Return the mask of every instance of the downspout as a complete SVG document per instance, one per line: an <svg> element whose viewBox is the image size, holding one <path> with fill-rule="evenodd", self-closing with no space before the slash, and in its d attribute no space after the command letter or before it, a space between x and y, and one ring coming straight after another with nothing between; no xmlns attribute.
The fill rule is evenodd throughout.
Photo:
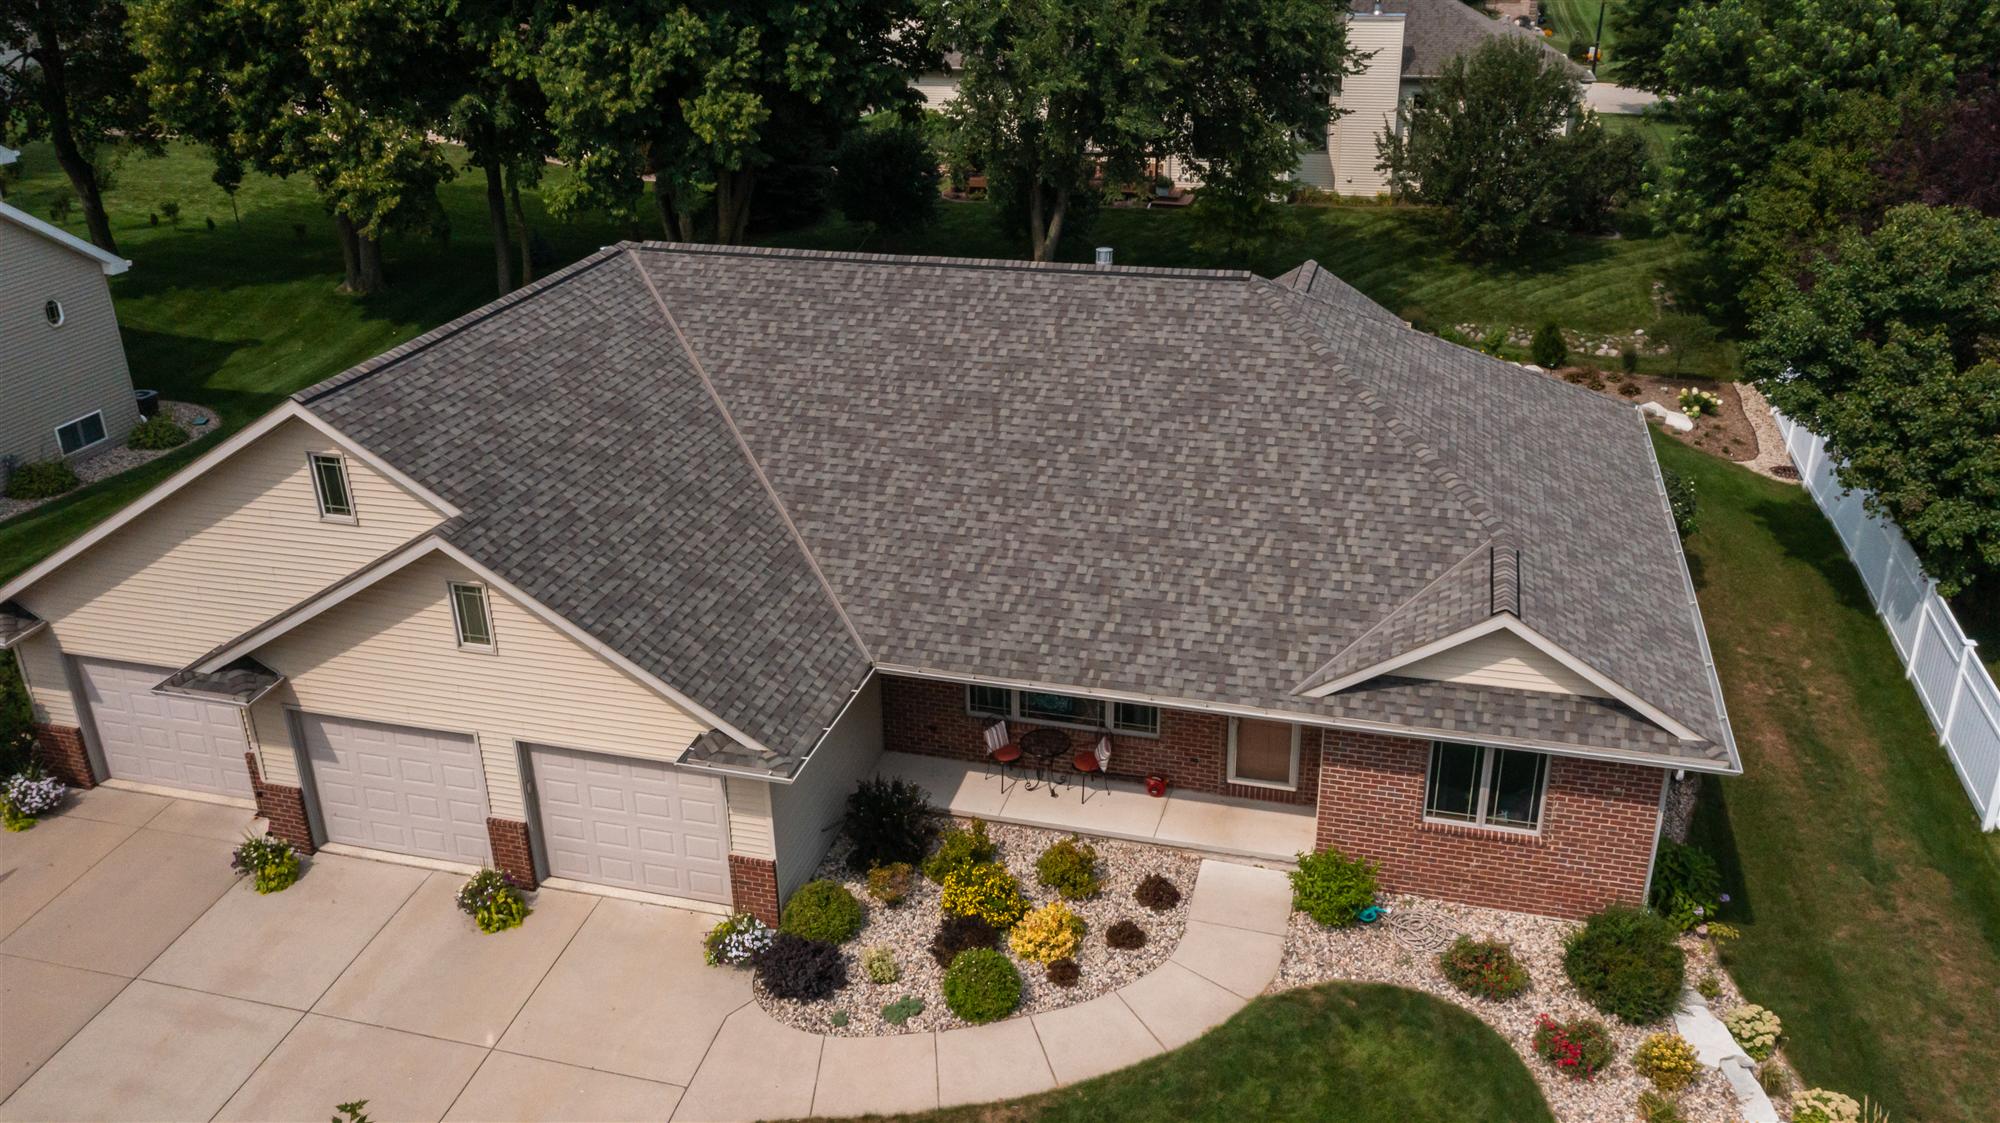
<svg viewBox="0 0 2000 1123"><path fill-rule="evenodd" d="M1656 822L1654 840L1640 907L1645 907L1650 900L1652 883L1655 874L1661 838L1663 833L1664 813L1670 784L1684 777L1685 770L1677 769L1670 773L1663 773L1656 813Z"/></svg>

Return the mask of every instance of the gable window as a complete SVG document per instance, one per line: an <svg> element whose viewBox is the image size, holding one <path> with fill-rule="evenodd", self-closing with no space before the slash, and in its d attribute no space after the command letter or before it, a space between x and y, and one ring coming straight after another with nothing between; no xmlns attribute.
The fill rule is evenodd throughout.
<svg viewBox="0 0 2000 1123"><path fill-rule="evenodd" d="M458 645L462 648L492 650L494 643L485 587L480 584L465 582L450 582L449 589Z"/></svg>
<svg viewBox="0 0 2000 1123"><path fill-rule="evenodd" d="M308 456L320 514L322 518L353 521L355 514L344 457L334 454L313 453Z"/></svg>
<svg viewBox="0 0 2000 1123"><path fill-rule="evenodd" d="M1296 790L1301 736L1300 727L1291 723L1245 718L1231 718L1230 725L1227 779L1230 783L1248 786Z"/></svg>
<svg viewBox="0 0 2000 1123"><path fill-rule="evenodd" d="M966 709L975 715L1011 718L1048 724L1077 726L1097 730L1108 728L1120 733L1150 737L1158 735L1160 726L1159 708L1153 706L1121 702L1115 703L1065 694L1011 690L1006 688L969 684L966 688Z"/></svg>
<svg viewBox="0 0 2000 1123"><path fill-rule="evenodd" d="M45 319L51 327L61 327L66 320L66 313L60 302L54 299L50 299L45 302L44 311Z"/></svg>
<svg viewBox="0 0 2000 1123"><path fill-rule="evenodd" d="M101 410L93 412L60 426L56 430L60 452L65 456L77 452L103 441L107 437Z"/></svg>
<svg viewBox="0 0 2000 1123"><path fill-rule="evenodd" d="M1448 742L1434 743L1427 779L1425 818L1432 820L1528 831L1539 830L1549 757L1541 753Z"/></svg>

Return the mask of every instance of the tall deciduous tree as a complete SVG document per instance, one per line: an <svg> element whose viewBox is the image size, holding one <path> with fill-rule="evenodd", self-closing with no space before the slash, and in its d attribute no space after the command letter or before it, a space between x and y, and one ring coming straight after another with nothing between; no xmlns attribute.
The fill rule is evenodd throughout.
<svg viewBox="0 0 2000 1123"><path fill-rule="evenodd" d="M1619 0L1605 15L1607 27L1616 42L1615 50L1608 56L1608 75L1623 85L1654 91L1662 89L1665 84L1664 54L1680 11L1689 6L1688 0Z"/></svg>
<svg viewBox="0 0 2000 1123"><path fill-rule="evenodd" d="M8 0L0 5L0 103L0 136L17 143L47 138L81 205L91 242L114 253L117 246L101 199L106 177L102 149L113 138L150 145L158 140L151 114L133 79L141 64L127 39L125 4L120 0Z"/></svg>
<svg viewBox="0 0 2000 1123"><path fill-rule="evenodd" d="M1744 349L1746 371L1777 407L1826 438L1844 485L1869 490L1869 507L1897 522L1947 596L1983 577L2000 576L2000 222L1968 209L1911 204L1893 208L1871 233L1850 228L1800 282L1773 299Z"/></svg>

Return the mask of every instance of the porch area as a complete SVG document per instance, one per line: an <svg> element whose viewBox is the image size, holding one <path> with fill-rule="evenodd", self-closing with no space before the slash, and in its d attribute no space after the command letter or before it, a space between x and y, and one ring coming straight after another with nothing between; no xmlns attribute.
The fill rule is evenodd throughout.
<svg viewBox="0 0 2000 1123"><path fill-rule="evenodd" d="M1170 788L1166 796L1154 798L1135 780L1113 777L1101 789L1093 778L1086 801L1077 784L1028 787L1026 772L1006 779L982 762L890 751L882 755L876 774L914 782L928 791L934 803L956 815L1140 842L1153 842L1201 853L1289 864L1298 852L1313 850L1317 818L1312 806L1273 803Z"/></svg>

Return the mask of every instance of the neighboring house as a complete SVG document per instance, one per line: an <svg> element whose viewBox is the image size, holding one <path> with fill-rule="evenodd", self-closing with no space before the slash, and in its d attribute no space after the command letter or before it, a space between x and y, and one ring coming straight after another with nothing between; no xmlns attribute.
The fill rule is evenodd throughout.
<svg viewBox="0 0 2000 1123"><path fill-rule="evenodd" d="M129 269L127 261L0 201L0 464L34 462L114 448L140 418L106 278Z"/></svg>
<svg viewBox="0 0 2000 1123"><path fill-rule="evenodd" d="M768 919L825 855L848 793L892 751L979 762L988 721L1068 730L1081 750L1108 736L1115 784L1152 776L1250 815L1316 818L1319 842L1380 861L1389 887L1560 916L1644 897L1671 777L1741 771L1644 419L1631 407L1416 332L1310 262L1273 282L1250 274L627 244L614 247L305 391L0 591L0 638L25 668L46 761L79 783L108 778L247 801L298 845L333 844L749 909Z"/></svg>
<svg viewBox="0 0 2000 1123"><path fill-rule="evenodd" d="M1523 38L1537 43L1582 81L1590 82L1591 74L1556 51L1542 35L1507 20L1493 19L1460 0L1350 0L1349 44L1365 56L1359 72L1347 77L1333 103L1345 112L1334 121L1322 142L1307 144L1294 176L1306 185L1348 196L1374 196L1388 191L1386 174L1378 170L1377 137L1402 127L1402 107L1453 58L1470 52L1491 38ZM914 85L933 109L955 98L960 75L958 55L946 55L944 70L921 75ZM1194 187L1198 182L1170 159L1164 172L1177 181Z"/></svg>

